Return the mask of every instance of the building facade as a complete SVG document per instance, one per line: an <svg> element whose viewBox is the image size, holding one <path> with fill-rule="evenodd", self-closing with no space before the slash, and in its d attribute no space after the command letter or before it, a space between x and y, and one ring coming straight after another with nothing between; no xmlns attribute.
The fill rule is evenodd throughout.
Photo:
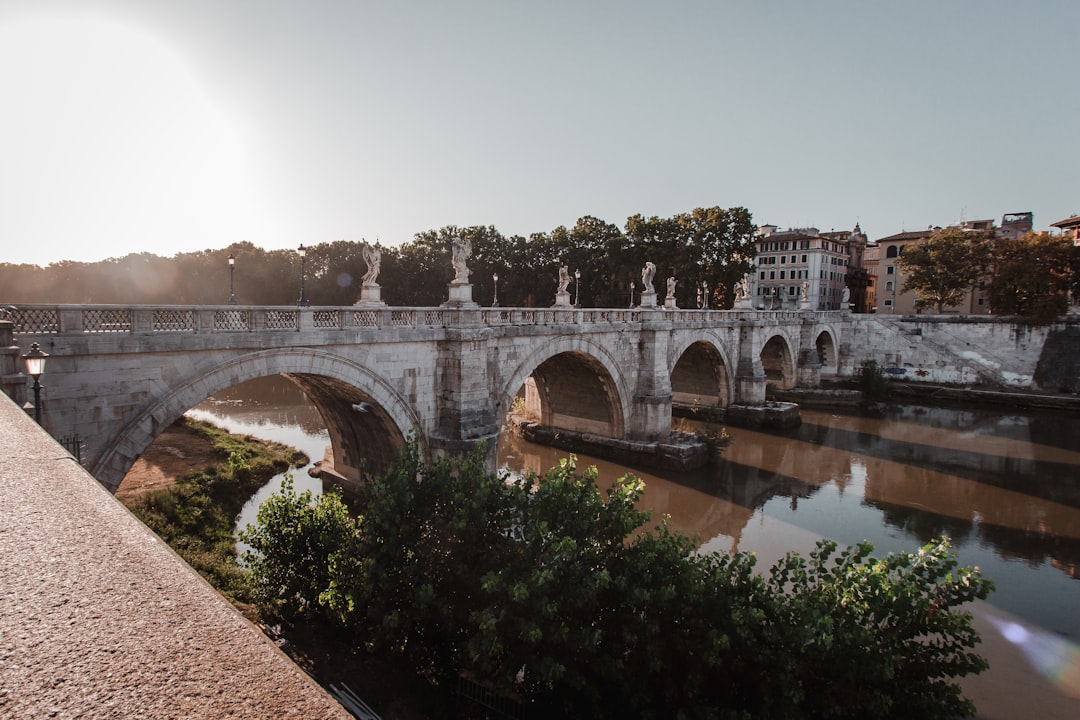
<svg viewBox="0 0 1080 720"><path fill-rule="evenodd" d="M898 260L908 246L930 237L936 231L943 229L939 226L933 226L921 231L902 232L879 239L872 245L874 251L868 251L867 264L869 273L876 276L876 290L871 312L903 314L916 314L934 311L916 307L916 294L912 291L904 291L907 276ZM972 233L988 233L998 237L1018 238L1033 230L1033 214L1029 212L1004 214L1000 227L995 227L993 220L969 220L950 226ZM990 312L988 297L983 290L973 287L966 294L962 302L944 311L953 314L985 314Z"/></svg>
<svg viewBox="0 0 1080 720"><path fill-rule="evenodd" d="M755 306L760 309L796 309L801 306L804 285L809 308L816 310L837 310L845 301L845 290L854 246L861 270L867 239L857 224L852 232L820 232L816 227L782 230L771 224L759 228L754 272L751 277L750 290Z"/></svg>

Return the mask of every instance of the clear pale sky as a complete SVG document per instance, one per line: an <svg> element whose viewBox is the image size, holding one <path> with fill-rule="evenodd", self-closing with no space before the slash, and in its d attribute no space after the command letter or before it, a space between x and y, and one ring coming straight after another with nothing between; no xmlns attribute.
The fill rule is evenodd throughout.
<svg viewBox="0 0 1080 720"><path fill-rule="evenodd" d="M746 206L758 224L847 230L859 221L870 237L1033 210L1037 230L1080 211L1080 67L1076 41L1080 4L1071 0L867 1L537 2L364 2L360 0L0 0L0 262L92 261L144 251L166 256L246 240L269 250L361 238L393 246L442 225L493 225L506 235L548 231L590 214L621 226L630 214L667 216L705 206Z"/></svg>

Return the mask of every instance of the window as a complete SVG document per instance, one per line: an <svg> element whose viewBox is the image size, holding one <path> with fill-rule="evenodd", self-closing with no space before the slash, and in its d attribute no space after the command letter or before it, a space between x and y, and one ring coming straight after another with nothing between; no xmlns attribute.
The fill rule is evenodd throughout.
<svg viewBox="0 0 1080 720"><path fill-rule="evenodd" d="M893 289L893 283L892 281L888 281L885 288L886 292L891 292Z"/></svg>
<svg viewBox="0 0 1080 720"><path fill-rule="evenodd" d="M781 243L781 250L785 250L785 252L788 248L788 242L786 241Z"/></svg>
<svg viewBox="0 0 1080 720"><path fill-rule="evenodd" d="M887 275L891 275L895 274L895 267L890 265L891 266L887 266Z"/></svg>
<svg viewBox="0 0 1080 720"><path fill-rule="evenodd" d="M785 279L785 272L786 271L782 270L780 272L780 278L781 280Z"/></svg>
<svg viewBox="0 0 1080 720"><path fill-rule="evenodd" d="M784 264L786 260L786 256L780 256L779 260L780 262L780 264Z"/></svg>
<svg viewBox="0 0 1080 720"><path fill-rule="evenodd" d="M893 303L891 299L887 299L886 301L885 299L884 305L887 307L891 307Z"/></svg>
<svg viewBox="0 0 1080 720"><path fill-rule="evenodd" d="M897 257L899 253L898 246L894 245L889 245L886 250L886 258L893 258Z"/></svg>
<svg viewBox="0 0 1080 720"><path fill-rule="evenodd" d="M809 257L805 254L804 254L800 257L802 257L801 261L802 263L806 263L808 258Z"/></svg>
<svg viewBox="0 0 1080 720"><path fill-rule="evenodd" d="M772 271L770 271L770 276L769 278L770 280L775 279L776 275L776 271L774 270Z"/></svg>
<svg viewBox="0 0 1080 720"><path fill-rule="evenodd" d="M760 278L761 280L765 280L765 271L761 271L760 274Z"/></svg>

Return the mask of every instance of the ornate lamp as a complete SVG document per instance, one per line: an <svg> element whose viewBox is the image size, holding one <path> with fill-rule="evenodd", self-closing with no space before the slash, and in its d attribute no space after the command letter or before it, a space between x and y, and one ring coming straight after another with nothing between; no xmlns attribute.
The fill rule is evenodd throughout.
<svg viewBox="0 0 1080 720"><path fill-rule="evenodd" d="M40 393L42 387L39 380L45 369L46 361L48 354L41 350L39 344L35 342L33 342L30 350L22 356L25 366L27 374L33 378L34 382L33 388L34 398L35 421L40 425L41 423L41 406Z"/></svg>

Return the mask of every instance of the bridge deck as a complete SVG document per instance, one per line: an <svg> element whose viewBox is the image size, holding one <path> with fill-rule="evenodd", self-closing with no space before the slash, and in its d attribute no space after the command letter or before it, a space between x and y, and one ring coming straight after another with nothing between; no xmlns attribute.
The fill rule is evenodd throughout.
<svg viewBox="0 0 1080 720"><path fill-rule="evenodd" d="M0 599L1 716L15 718L73 717L208 718L348 718L352 717L132 515L5 395L0 394Z"/></svg>

